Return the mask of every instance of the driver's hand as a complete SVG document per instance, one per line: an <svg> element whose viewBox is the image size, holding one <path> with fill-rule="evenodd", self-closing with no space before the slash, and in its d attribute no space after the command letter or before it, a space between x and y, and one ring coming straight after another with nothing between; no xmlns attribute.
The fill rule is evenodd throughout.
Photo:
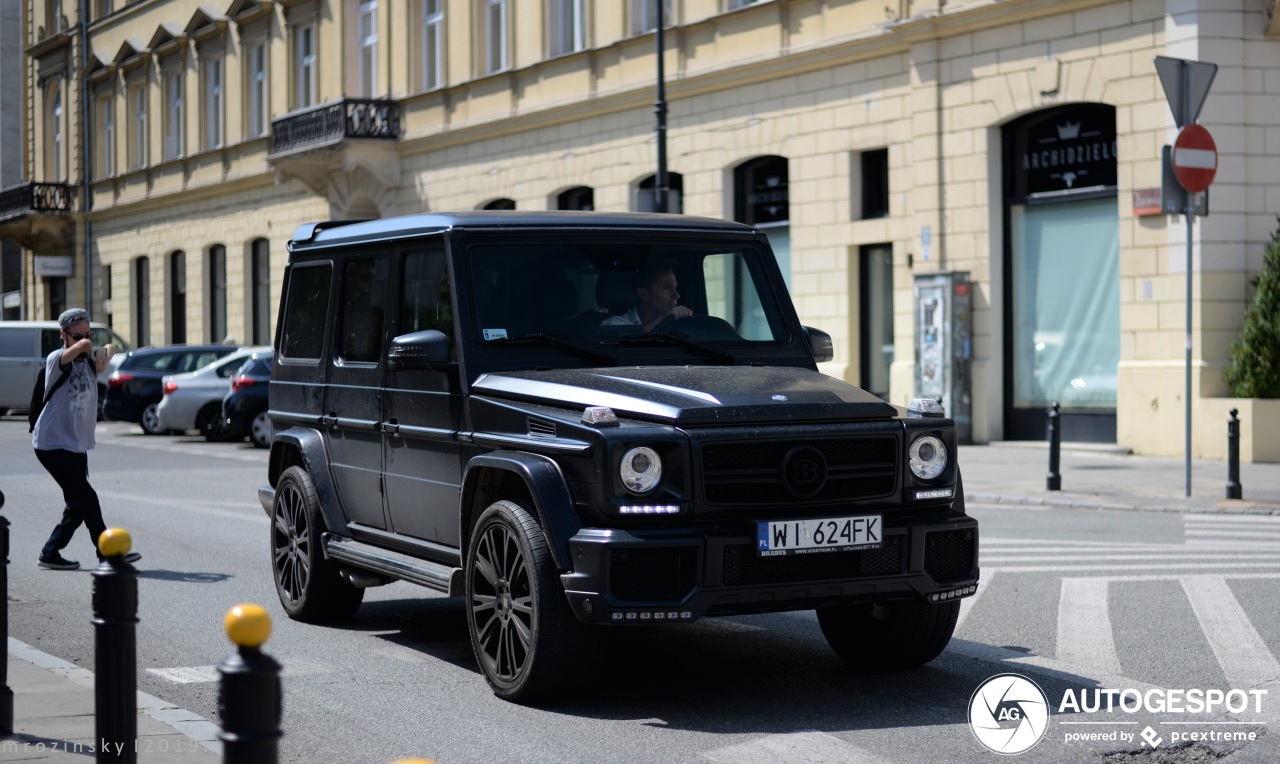
<svg viewBox="0 0 1280 764"><path fill-rule="evenodd" d="M693 315L693 311L689 307L681 305L676 305L669 315L676 319L688 317Z"/></svg>

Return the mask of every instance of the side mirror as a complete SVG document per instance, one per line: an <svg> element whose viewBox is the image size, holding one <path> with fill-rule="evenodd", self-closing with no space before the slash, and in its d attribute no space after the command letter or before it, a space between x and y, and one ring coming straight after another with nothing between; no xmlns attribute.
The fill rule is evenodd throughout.
<svg viewBox="0 0 1280 764"><path fill-rule="evenodd" d="M438 330L425 330L396 337L391 343L387 356L388 369L401 371L428 370L449 363L449 338Z"/></svg>
<svg viewBox="0 0 1280 764"><path fill-rule="evenodd" d="M834 350L832 340L830 335L818 329L807 326L803 328L808 339L810 349L817 363L830 362L834 357Z"/></svg>

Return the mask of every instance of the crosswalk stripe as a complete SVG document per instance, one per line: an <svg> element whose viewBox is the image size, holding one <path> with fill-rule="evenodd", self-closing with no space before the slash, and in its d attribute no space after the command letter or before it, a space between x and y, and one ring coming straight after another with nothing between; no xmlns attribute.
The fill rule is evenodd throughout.
<svg viewBox="0 0 1280 764"><path fill-rule="evenodd" d="M1157 560L1174 560L1185 561L1202 559L1207 560L1247 560L1258 561L1275 560L1276 556L1268 552L1240 553L1223 554L1217 553L1204 552L1179 554L1175 556L1168 554L1080 555L1058 556L1039 554L1027 556L982 555L980 560L984 563L996 562L1000 563L1015 562L1068 562L1113 560L1118 561Z"/></svg>
<svg viewBox="0 0 1280 764"><path fill-rule="evenodd" d="M1213 523L1236 524L1252 524L1280 526L1280 516L1266 515L1220 515L1198 514L1188 514L1183 516L1184 523Z"/></svg>
<svg viewBox="0 0 1280 764"><path fill-rule="evenodd" d="M1185 577L1180 582L1228 683L1239 686L1253 686L1261 679L1280 676L1280 664L1268 649L1266 643L1255 629L1224 578L1220 576Z"/></svg>
<svg viewBox="0 0 1280 764"><path fill-rule="evenodd" d="M1058 615L1057 656L1059 661L1111 674L1121 674L1121 669L1114 642L1108 604L1108 581L1097 578L1062 578Z"/></svg>
<svg viewBox="0 0 1280 764"><path fill-rule="evenodd" d="M1196 528L1193 532L1197 537L1226 537L1243 539L1247 540L1252 539L1257 539L1280 540L1280 532L1263 531L1240 529L1225 530L1203 529Z"/></svg>
<svg viewBox="0 0 1280 764"><path fill-rule="evenodd" d="M998 566L990 569L983 563L981 572L1011 572L1034 573L1092 571L1106 572L1113 571L1187 570L1210 568L1280 568L1280 559L1273 562L1224 562L1178 563L1130 565L1078 565Z"/></svg>
<svg viewBox="0 0 1280 764"><path fill-rule="evenodd" d="M725 764L768 761L772 764L817 764L827 762L834 764L878 764L884 760L863 749L829 734L817 731L800 732L770 735L745 743L725 747L701 753L701 757L711 762L721 762Z"/></svg>

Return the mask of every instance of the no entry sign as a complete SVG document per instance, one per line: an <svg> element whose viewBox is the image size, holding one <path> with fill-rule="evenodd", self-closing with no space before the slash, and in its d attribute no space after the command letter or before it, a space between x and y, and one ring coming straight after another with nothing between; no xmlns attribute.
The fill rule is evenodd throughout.
<svg viewBox="0 0 1280 764"><path fill-rule="evenodd" d="M1180 184L1189 192L1198 193L1206 190L1213 180L1216 173L1218 157L1215 144L1209 132L1202 125L1190 124L1180 130L1173 148L1172 164L1175 175Z"/></svg>

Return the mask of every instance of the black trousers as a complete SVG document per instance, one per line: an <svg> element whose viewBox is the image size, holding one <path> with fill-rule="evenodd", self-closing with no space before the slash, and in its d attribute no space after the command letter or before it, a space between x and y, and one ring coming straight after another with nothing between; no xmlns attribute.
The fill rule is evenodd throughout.
<svg viewBox="0 0 1280 764"><path fill-rule="evenodd" d="M54 450L35 449L36 457L62 489L65 503L64 514L41 551L41 557L52 556L67 546L81 524L85 525L91 536L91 542L96 550L99 537L106 528L97 494L88 481L87 454L58 449Z"/></svg>

